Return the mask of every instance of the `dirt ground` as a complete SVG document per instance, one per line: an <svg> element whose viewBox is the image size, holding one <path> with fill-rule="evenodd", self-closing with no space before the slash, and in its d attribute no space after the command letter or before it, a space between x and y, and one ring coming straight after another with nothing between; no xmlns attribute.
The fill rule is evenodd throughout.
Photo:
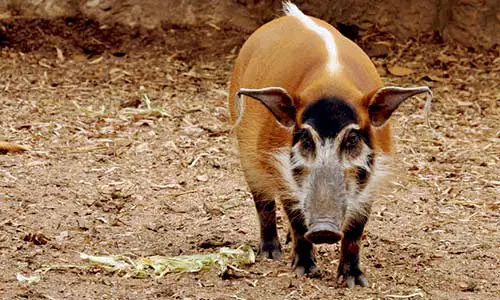
<svg viewBox="0 0 500 300"><path fill-rule="evenodd" d="M483 52L441 44L430 36L398 44L392 37L373 31L362 31L357 41L375 56L374 61L387 84L431 85L435 96L430 120L432 129L425 125L421 97L404 104L394 117L396 149L392 184L377 197L363 244L362 264L372 287L347 290L336 285L335 274L339 257L337 245L318 247L318 263L323 272L321 278L297 278L290 270L290 244L284 246L284 259L280 261L258 259L242 273L227 279L220 278L215 271L142 279L126 278L96 270L67 269L50 271L37 283L29 284L16 281L16 273L30 274L45 265L80 264L79 253L98 254L172 255L214 252L222 245L234 247L244 244L258 246L258 230L253 204L240 169L230 129L226 101L229 73L238 48L246 36L236 31L222 31L215 27L193 28L173 28L166 26L157 32L106 28L78 19L49 21L34 20L5 22L0 29L0 139L30 146L32 150L24 153L0 155L0 294L2 299L427 299L499 299L500 295L500 105L500 61L498 48ZM285 241L286 223L281 216L278 221L281 240ZM146 94L153 109L141 112Z"/></svg>

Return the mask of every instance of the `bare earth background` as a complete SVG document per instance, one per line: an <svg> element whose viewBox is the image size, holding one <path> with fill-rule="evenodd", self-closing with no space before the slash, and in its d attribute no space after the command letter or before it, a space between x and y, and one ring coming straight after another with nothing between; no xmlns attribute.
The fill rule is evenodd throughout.
<svg viewBox="0 0 500 300"><path fill-rule="evenodd" d="M500 0L322 0L297 0L293 1L306 13L321 18L334 25L355 25L364 29L374 26L380 30L395 35L400 41L424 33L434 32L444 41L474 48L490 48L500 43ZM7 19L25 17L38 17L52 19L58 17L84 17L99 21L104 24L120 24L130 26L141 26L149 28L157 28L165 24L174 24L179 26L194 25L207 25L222 28L237 28L247 33L251 32L259 26L280 14L283 0L0 0L0 19Z"/></svg>
<svg viewBox="0 0 500 300"><path fill-rule="evenodd" d="M397 149L393 184L377 198L363 243L362 264L372 288L343 289L336 286L335 275L338 257L338 245L318 247L318 259L324 275L320 278L296 278L290 270L290 245L285 246L285 258L280 261L261 260L236 277L221 280L214 271L196 274L168 275L158 280L125 278L96 270L84 271L75 269L47 272L39 283L29 285L17 282L16 273L28 274L45 265L80 264L78 253L100 254L171 255L214 252L219 246L257 245L258 233L253 204L242 176L229 129L226 101L228 79L235 54L247 35L243 31L222 29L212 25L164 26L159 29L131 29L117 25L105 26L77 17L50 20L20 19L2 22L0 45L0 138L32 147L32 151L0 156L0 299L402 299L499 299L500 215L500 106L500 61L498 47L482 52L438 43L433 34L400 42L375 30L362 31L357 41L364 49L369 50L386 83L407 85L426 84L432 86L435 97L430 119L433 130L424 125L421 99L414 99L404 104L394 118ZM143 107L144 94L150 98L153 108L163 108L169 115L126 113L132 108ZM286 221L279 217L280 235L284 243Z"/></svg>

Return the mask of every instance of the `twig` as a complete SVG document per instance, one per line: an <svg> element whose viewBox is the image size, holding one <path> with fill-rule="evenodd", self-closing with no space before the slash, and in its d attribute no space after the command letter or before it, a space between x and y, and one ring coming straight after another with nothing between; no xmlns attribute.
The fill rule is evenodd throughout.
<svg viewBox="0 0 500 300"><path fill-rule="evenodd" d="M183 191L185 192L172 193L164 194L164 196L178 197L179 196L192 193L198 192L204 189L194 189L196 190Z"/></svg>
<svg viewBox="0 0 500 300"><path fill-rule="evenodd" d="M422 297L423 297L426 295L422 292L417 292L412 294L406 295L387 295L385 296L389 298L400 299L407 299L412 298L417 296Z"/></svg>

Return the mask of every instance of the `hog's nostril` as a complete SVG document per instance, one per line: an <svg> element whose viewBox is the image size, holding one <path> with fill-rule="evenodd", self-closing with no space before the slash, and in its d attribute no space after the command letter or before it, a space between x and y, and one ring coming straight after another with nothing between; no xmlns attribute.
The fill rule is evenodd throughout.
<svg viewBox="0 0 500 300"><path fill-rule="evenodd" d="M337 242L343 238L343 232L339 231L338 227L331 223L316 223L318 224L313 224L305 235L305 239L315 244L321 244L323 243L332 244Z"/></svg>

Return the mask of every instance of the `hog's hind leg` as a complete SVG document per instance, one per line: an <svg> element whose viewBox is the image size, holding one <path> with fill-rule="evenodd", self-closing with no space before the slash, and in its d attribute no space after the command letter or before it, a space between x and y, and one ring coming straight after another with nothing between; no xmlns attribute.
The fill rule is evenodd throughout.
<svg viewBox="0 0 500 300"><path fill-rule="evenodd" d="M275 259L280 259L282 255L282 252L276 225L276 205L275 200L260 193L252 192L253 197L259 220L260 226L260 237L261 239L259 249L259 254L266 258Z"/></svg>

